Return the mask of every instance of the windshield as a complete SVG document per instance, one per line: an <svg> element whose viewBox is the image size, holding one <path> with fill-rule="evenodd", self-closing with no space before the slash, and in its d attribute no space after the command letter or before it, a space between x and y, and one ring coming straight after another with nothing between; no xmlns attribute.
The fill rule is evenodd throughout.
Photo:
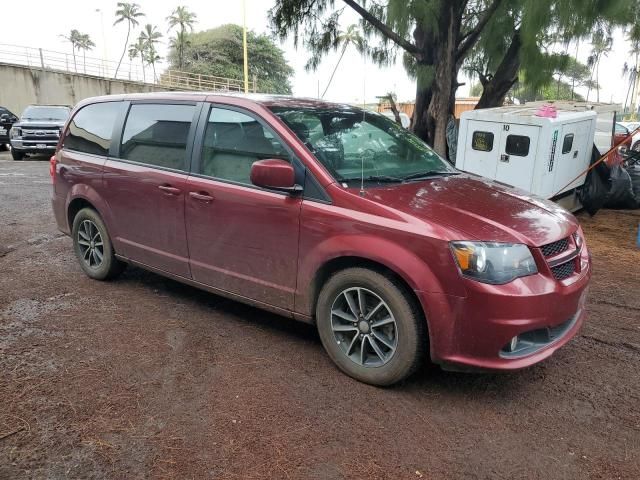
<svg viewBox="0 0 640 480"><path fill-rule="evenodd" d="M312 152L337 180L344 183L365 180L365 183L396 182L415 180L436 175L454 174L458 172L452 167L421 140L393 121L382 115L353 108L318 108L272 107L271 109L297 136Z"/></svg>
<svg viewBox="0 0 640 480"><path fill-rule="evenodd" d="M66 121L71 110L67 107L37 106L28 106L22 114L22 120L43 120L62 121Z"/></svg>

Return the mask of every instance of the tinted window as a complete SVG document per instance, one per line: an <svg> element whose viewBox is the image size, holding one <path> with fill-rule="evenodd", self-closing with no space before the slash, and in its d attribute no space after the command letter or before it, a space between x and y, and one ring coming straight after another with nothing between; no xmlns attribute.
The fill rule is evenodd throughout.
<svg viewBox="0 0 640 480"><path fill-rule="evenodd" d="M506 148L505 153L510 155L521 156L527 156L529 152L530 143L530 139L528 136L512 135L508 135L506 142Z"/></svg>
<svg viewBox="0 0 640 480"><path fill-rule="evenodd" d="M562 154L566 154L570 152L572 149L573 142L574 138L574 134L567 134L564 138L563 143Z"/></svg>
<svg viewBox="0 0 640 480"><path fill-rule="evenodd" d="M245 184L250 184L250 173L252 164L258 160L270 158L289 159L286 151L282 145L269 130L265 128L252 116L236 111L218 108L212 108L206 129L203 148L201 173L208 176Z"/></svg>
<svg viewBox="0 0 640 480"><path fill-rule="evenodd" d="M145 104L135 104L131 107L127 117L120 154L121 158L146 164L180 170L186 170L186 155L187 139L195 111L195 105Z"/></svg>
<svg viewBox="0 0 640 480"><path fill-rule="evenodd" d="M108 155L114 123L123 104L120 102L108 102L89 105L81 109L73 118L69 125L67 135L64 141L64 148L81 152L105 156Z"/></svg>
<svg viewBox="0 0 640 480"><path fill-rule="evenodd" d="M493 147L494 139L494 134L490 132L478 131L474 131L472 137L472 148L475 150L488 152L492 151Z"/></svg>

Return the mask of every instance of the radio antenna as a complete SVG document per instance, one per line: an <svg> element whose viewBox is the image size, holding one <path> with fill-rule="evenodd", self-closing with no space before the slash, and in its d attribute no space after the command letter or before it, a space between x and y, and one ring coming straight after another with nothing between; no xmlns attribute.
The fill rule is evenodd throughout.
<svg viewBox="0 0 640 480"><path fill-rule="evenodd" d="M366 71L365 73L366 60L363 55L363 106L363 110L362 121L364 124L366 112ZM365 197L364 182L364 151L361 155L361 188L359 194L361 197Z"/></svg>

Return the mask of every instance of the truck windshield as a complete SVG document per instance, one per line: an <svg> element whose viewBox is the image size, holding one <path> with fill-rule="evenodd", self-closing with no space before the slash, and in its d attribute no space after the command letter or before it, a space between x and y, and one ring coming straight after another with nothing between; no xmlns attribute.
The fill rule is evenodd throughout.
<svg viewBox="0 0 640 480"><path fill-rule="evenodd" d="M393 121L380 114L353 108L271 107L272 111L290 128L337 180L344 183L365 181L365 184L415 181L430 177L442 175L453 175L459 173L421 140Z"/></svg>
<svg viewBox="0 0 640 480"><path fill-rule="evenodd" d="M22 120L43 120L62 121L66 121L69 116L70 110L68 107L38 106L29 106L24 111L22 115Z"/></svg>

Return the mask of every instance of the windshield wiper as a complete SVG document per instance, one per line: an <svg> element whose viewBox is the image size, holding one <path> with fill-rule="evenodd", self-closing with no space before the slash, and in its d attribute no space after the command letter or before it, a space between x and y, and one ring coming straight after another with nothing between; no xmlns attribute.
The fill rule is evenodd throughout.
<svg viewBox="0 0 640 480"><path fill-rule="evenodd" d="M419 172L403 177L402 181L406 182L414 180L419 180L442 176L457 175L461 172L448 171L430 170L432 171Z"/></svg>
<svg viewBox="0 0 640 480"><path fill-rule="evenodd" d="M399 183L403 182L403 178L391 176L381 175L373 175L375 176L357 177L342 178L338 181L344 182L361 181L368 182L391 183Z"/></svg>

